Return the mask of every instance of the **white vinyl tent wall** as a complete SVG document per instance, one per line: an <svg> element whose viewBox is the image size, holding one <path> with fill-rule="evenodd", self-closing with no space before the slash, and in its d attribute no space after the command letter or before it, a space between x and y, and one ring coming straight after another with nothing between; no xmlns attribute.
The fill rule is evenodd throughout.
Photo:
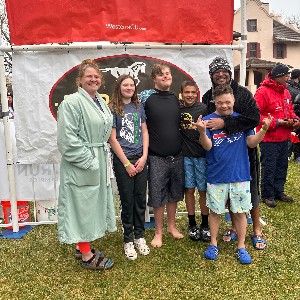
<svg viewBox="0 0 300 300"><path fill-rule="evenodd" d="M241 53L240 76L240 84L245 86L246 70L246 53L247 49L246 20L246 0L241 0L241 21L242 26L241 39L241 44L237 45L188 45L184 44L174 45L175 44L169 45L152 43L146 44L139 43L131 44L116 44L88 42L82 43L74 43L66 45L55 44L37 45L9 46L0 46L0 85L1 99L6 99L7 92L6 85L4 65L4 52L37 51L65 51L95 49L151 49L176 49L179 51L183 49L228 49L237 50ZM0 227L4 227L13 226L13 232L18 232L19 228L17 208L16 191L12 147L8 114L3 119L6 150L6 155L9 185L11 208L12 220L12 224L0 224ZM56 223L56 221L36 221L36 217L34 222L26 222L21 225L35 225ZM9 111L7 101L2 101L2 108L4 113ZM146 214L146 221L149 220L149 214ZM52 187L56 190L55 183ZM55 169L54 164L53 167Z"/></svg>

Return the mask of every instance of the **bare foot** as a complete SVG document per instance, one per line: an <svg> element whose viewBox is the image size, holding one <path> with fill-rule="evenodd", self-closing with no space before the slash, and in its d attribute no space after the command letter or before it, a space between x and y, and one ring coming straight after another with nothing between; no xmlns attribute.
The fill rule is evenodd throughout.
<svg viewBox="0 0 300 300"><path fill-rule="evenodd" d="M82 253L82 261L87 261L91 259L94 255L90 250L88 253Z"/></svg>
<svg viewBox="0 0 300 300"><path fill-rule="evenodd" d="M225 233L224 233L222 238L224 242L233 242L237 240L237 234L235 230L231 229L229 230Z"/></svg>
<svg viewBox="0 0 300 300"><path fill-rule="evenodd" d="M170 228L167 229L168 233L169 233L176 239L181 239L185 236L184 235L180 233L177 229L177 228L168 229Z"/></svg>
<svg viewBox="0 0 300 300"><path fill-rule="evenodd" d="M160 248L162 245L162 234L156 233L155 234L155 235L152 241L151 240L151 245L155 248Z"/></svg>
<svg viewBox="0 0 300 300"><path fill-rule="evenodd" d="M251 236L253 247L257 250L263 250L267 248L267 243L262 233L260 231L260 234L257 234L251 233L250 237Z"/></svg>

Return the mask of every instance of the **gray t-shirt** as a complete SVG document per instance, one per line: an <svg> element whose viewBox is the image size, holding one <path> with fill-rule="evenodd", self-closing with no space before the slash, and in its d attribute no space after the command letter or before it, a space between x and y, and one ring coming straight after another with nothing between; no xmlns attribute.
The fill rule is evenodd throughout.
<svg viewBox="0 0 300 300"><path fill-rule="evenodd" d="M131 101L129 104L124 105L124 118L113 112L113 128L116 128L116 136L119 143L122 148L125 155L129 157L137 155L141 155L143 151L142 136L141 124L145 122L146 120L145 112L143 107L140 103L137 109Z"/></svg>

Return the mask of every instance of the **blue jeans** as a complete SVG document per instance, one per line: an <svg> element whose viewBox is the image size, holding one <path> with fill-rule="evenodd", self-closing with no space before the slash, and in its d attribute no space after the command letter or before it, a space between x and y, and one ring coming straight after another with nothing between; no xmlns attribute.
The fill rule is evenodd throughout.
<svg viewBox="0 0 300 300"><path fill-rule="evenodd" d="M278 198L282 196L284 192L284 187L286 180L288 165L288 141L282 142L260 142L261 158L261 195L263 199L273 199Z"/></svg>

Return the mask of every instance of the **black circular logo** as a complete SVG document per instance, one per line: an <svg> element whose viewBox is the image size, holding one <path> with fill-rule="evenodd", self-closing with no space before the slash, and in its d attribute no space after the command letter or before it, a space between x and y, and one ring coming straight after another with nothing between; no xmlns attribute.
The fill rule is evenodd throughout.
<svg viewBox="0 0 300 300"><path fill-rule="evenodd" d="M114 56L110 56L96 59L95 60L103 74L104 82L98 91L104 99L108 102L114 88L115 81L120 75L127 74L131 75L134 79L136 83L138 91L138 94L144 90L153 88L153 82L150 75L152 67L155 63L161 62L169 66L172 74L173 79L172 83L171 90L175 95L179 96L181 83L185 80L194 80L191 76L175 65L166 61L144 56L126 55L118 55ZM49 107L54 118L57 119L57 108L67 95L71 94L77 91L76 80L79 65L77 65L62 76L54 85L51 90L49 97Z"/></svg>

